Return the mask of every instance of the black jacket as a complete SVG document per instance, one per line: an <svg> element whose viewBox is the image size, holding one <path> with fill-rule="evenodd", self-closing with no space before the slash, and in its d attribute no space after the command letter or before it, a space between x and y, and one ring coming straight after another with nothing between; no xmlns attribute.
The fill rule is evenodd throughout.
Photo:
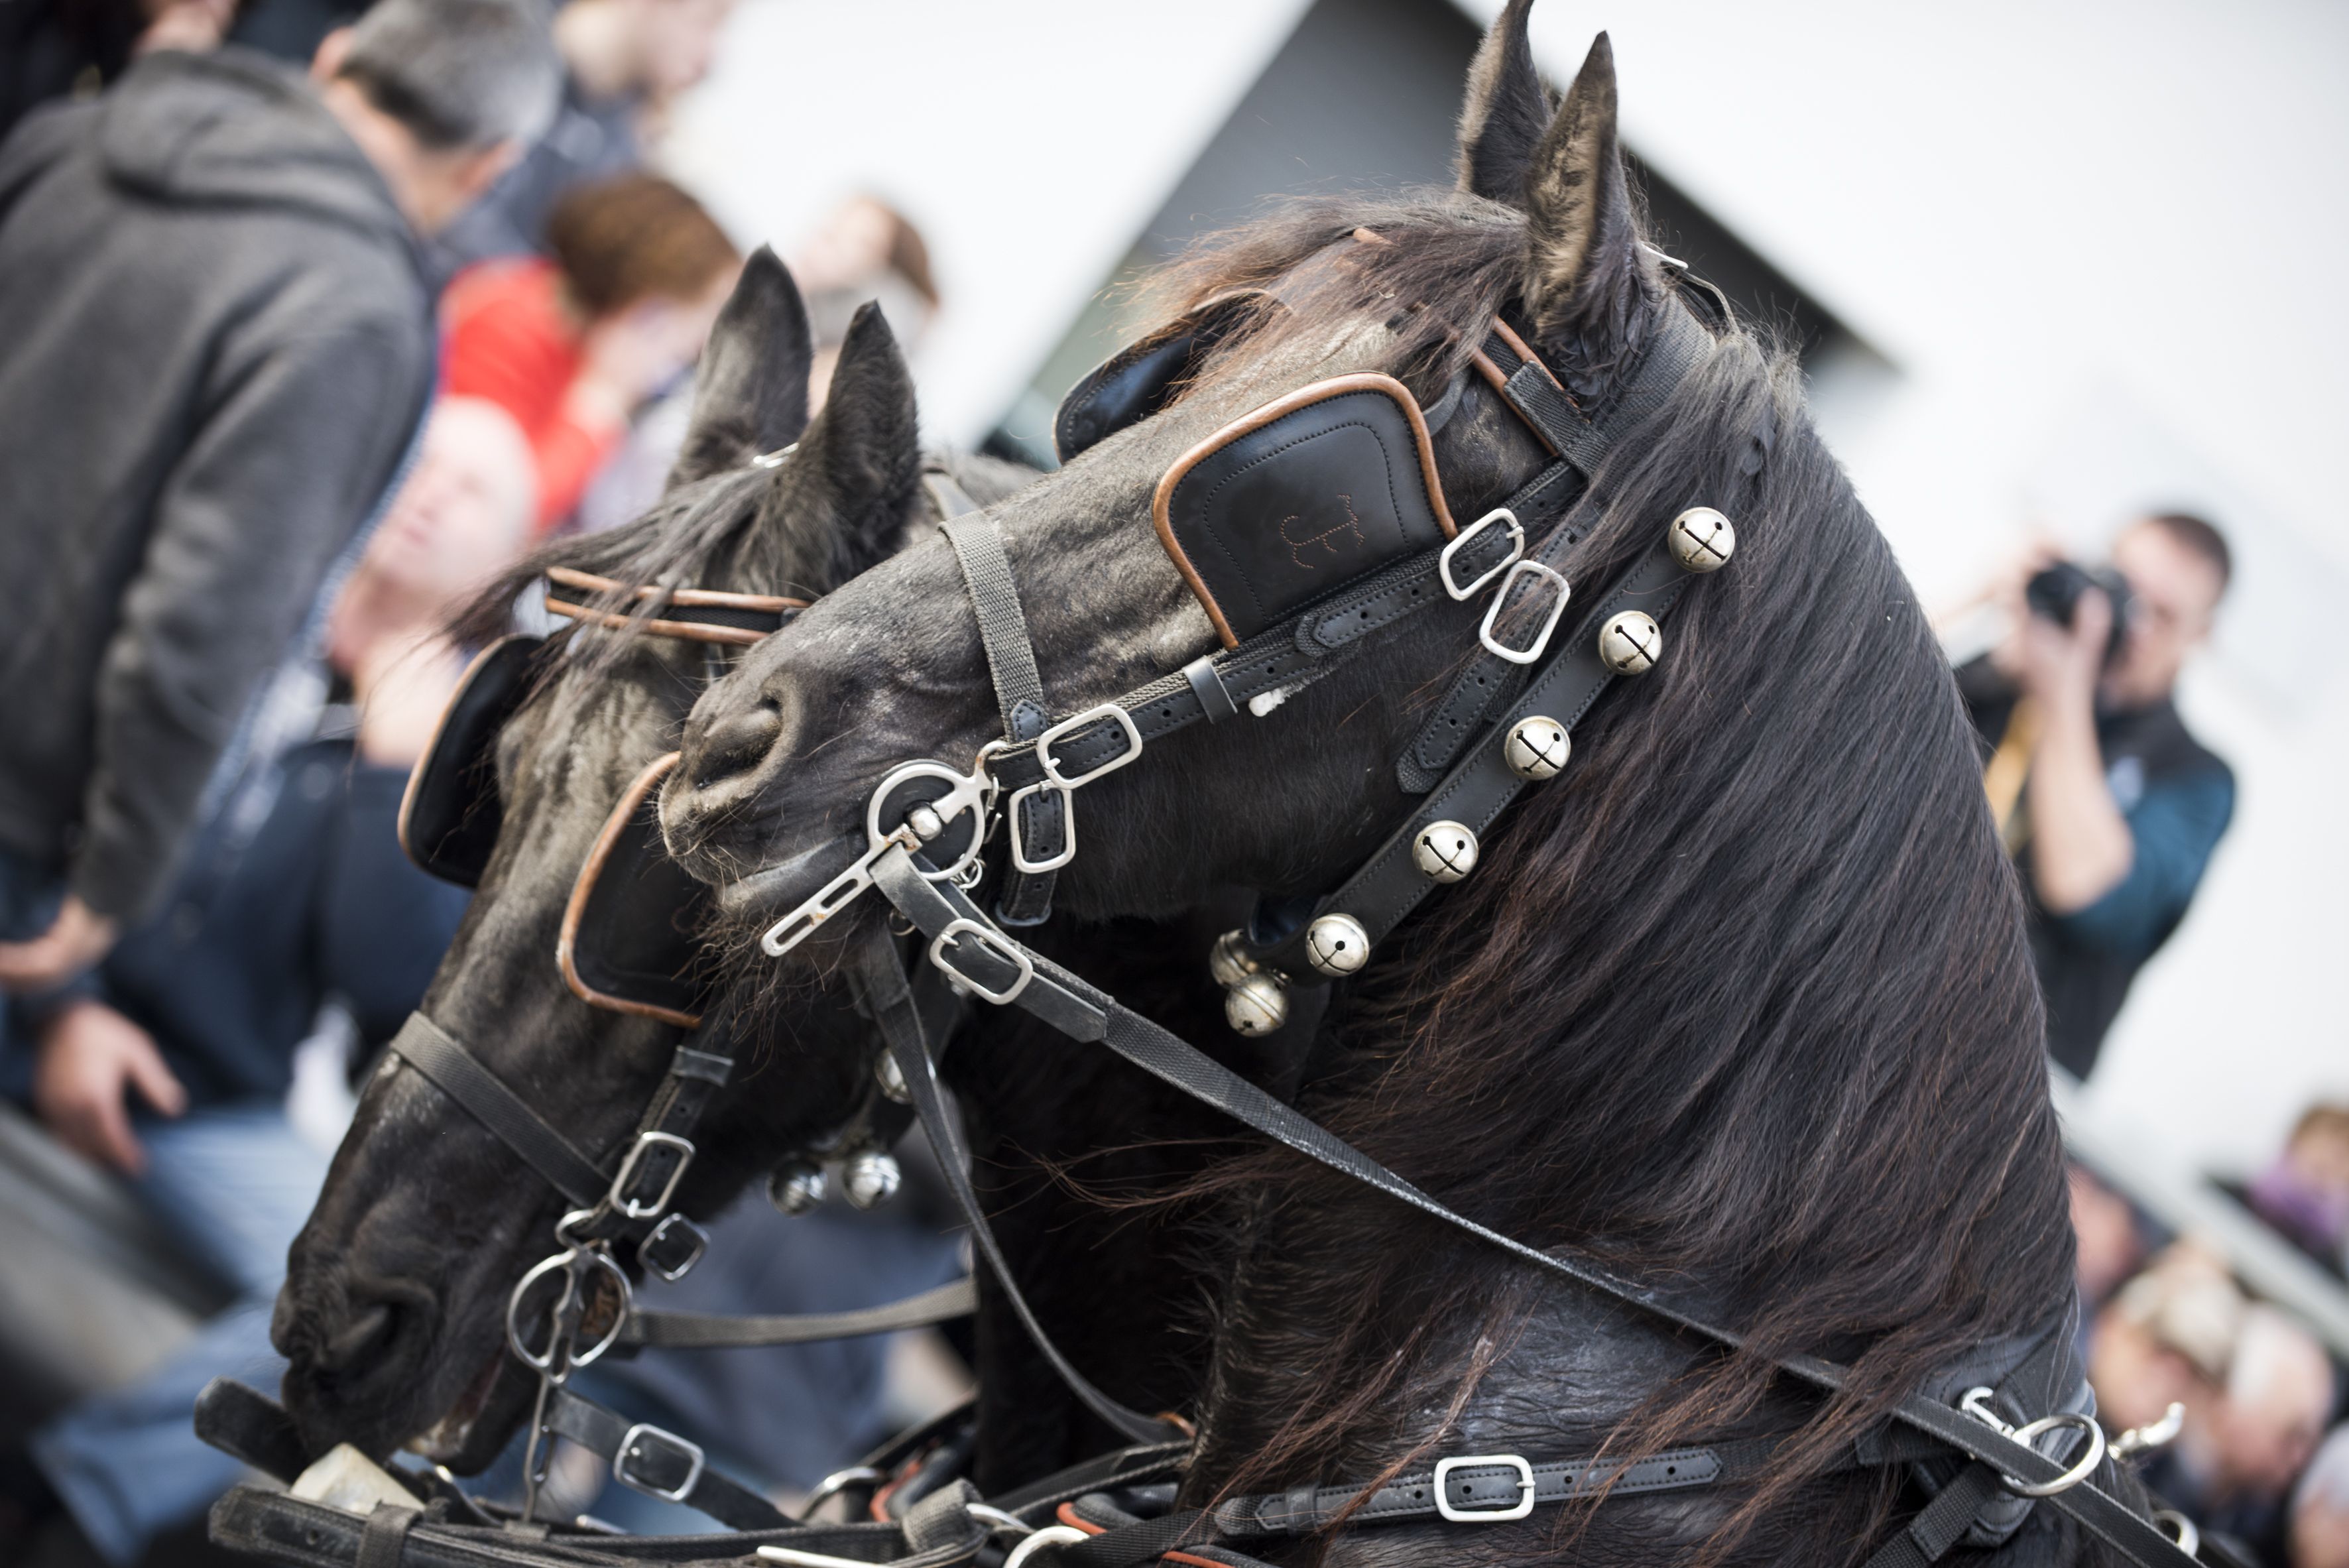
<svg viewBox="0 0 2349 1568"><path fill-rule="evenodd" d="M469 902L465 891L434 881L408 862L398 843L396 823L407 771L357 763L348 741L318 741L295 748L200 835L158 917L124 936L97 973L96 995L147 1028L196 1105L285 1095L293 1054L330 995L347 1006L364 1047L388 1040L419 1002Z"/></svg>
<svg viewBox="0 0 2349 1568"><path fill-rule="evenodd" d="M2020 862L2029 913L2031 944L2047 1009L2049 1050L2055 1062L2085 1079L2141 966L2172 934L2182 919L2211 852L2231 818L2235 780L2227 764L2191 737L2171 701L2164 700L2141 709L2096 712L2097 739L2106 779L2135 841L2131 871L2121 883L2086 909L2058 916L2044 908L2033 882L2027 853ZM1988 758L2004 734L2014 706L2014 691L1985 659L1959 670L1959 683Z"/></svg>
<svg viewBox="0 0 2349 1568"><path fill-rule="evenodd" d="M169 879L204 788L252 694L304 623L326 573L390 482L430 391L431 307L417 246L383 180L298 74L262 56L232 50L148 56L100 98L36 111L0 144L0 844L57 871L98 912L130 922L146 913Z"/></svg>

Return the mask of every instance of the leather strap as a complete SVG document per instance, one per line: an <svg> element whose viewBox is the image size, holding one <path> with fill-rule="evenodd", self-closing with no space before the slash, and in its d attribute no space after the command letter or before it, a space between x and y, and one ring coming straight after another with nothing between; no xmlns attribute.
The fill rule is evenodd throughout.
<svg viewBox="0 0 2349 1568"><path fill-rule="evenodd" d="M750 1316L720 1316L687 1312L634 1311L621 1330L618 1344L681 1348L768 1346L847 1338L932 1326L971 1315L977 1305L975 1282L968 1276L923 1293L878 1306L835 1313Z"/></svg>
<svg viewBox="0 0 2349 1568"><path fill-rule="evenodd" d="M1710 1322L1655 1290L1626 1283L1575 1255L1545 1253L1459 1213L1167 1031L987 923L960 889L923 880L901 849L874 863L875 881L899 912L935 939L954 921L976 924L986 938L966 936L943 952L954 969L1000 993L1019 981L1016 1003L1042 1017L1099 1018L1099 1033L1069 1031L1080 1039L1100 1038L1113 1052L1166 1084L1333 1170L1477 1238L1535 1267L1733 1349L1743 1347L1744 1335ZM2066 1465L1950 1405L1911 1392L1890 1411L1903 1424L2027 1484L2063 1479ZM2171 1568L2192 1561L2158 1527L2084 1480L2045 1500L2141 1568ZM1775 1363L1798 1379L1829 1394L1841 1391L1849 1380L1846 1367L1816 1357L1788 1355Z"/></svg>
<svg viewBox="0 0 2349 1568"><path fill-rule="evenodd" d="M1033 741L1049 726L1050 713L1011 568L995 521L983 513L948 518L941 527L956 552L976 616L1008 742ZM1033 861L1057 856L1067 841L1069 801L1064 791L1045 789L1019 801L1020 841ZM1055 872L1025 872L1007 861L998 903L999 913L1009 925L1038 924L1050 916Z"/></svg>
<svg viewBox="0 0 2349 1568"><path fill-rule="evenodd" d="M874 1019L901 1072L920 1120L937 1154L939 1169L971 1232L974 1243L1033 1342L1079 1399L1112 1429L1135 1443L1165 1441L1174 1429L1168 1424L1133 1410L1105 1395L1070 1364L1036 1318L1009 1269L969 1180L970 1156L944 1098L923 1034L919 1014L893 941L878 934L861 945L850 977L865 1011ZM884 860L905 867L912 880L926 886L901 849Z"/></svg>
<svg viewBox="0 0 2349 1568"><path fill-rule="evenodd" d="M626 1473L657 1483L662 1489L650 1494L688 1505L736 1530L757 1531L786 1526L793 1522L761 1493L708 1466L698 1448L646 1423L636 1423L560 1385L550 1392L547 1429L595 1452L614 1466L616 1478ZM678 1475L678 1467L688 1451L693 1456L689 1468Z"/></svg>
<svg viewBox="0 0 2349 1568"><path fill-rule="evenodd" d="M1510 406L1561 458L1506 502L1530 531L1537 521L1563 514L1576 490L1596 482L1599 464L1622 436L1661 408L1678 385L1713 346L1713 335L1687 310L1673 304L1658 315L1658 331L1601 421L1590 421L1511 328L1498 320L1483 350L1487 361L1509 369L1497 390ZM1486 650L1479 653L1460 675L1398 764L1398 780L1407 791L1423 792L1434 785L1472 737L1487 707L1514 695L1525 679L1522 667ZM1528 552L1532 557L1557 570L1579 539L1569 530L1553 529ZM1505 605L1499 618L1505 632L1515 612Z"/></svg>
<svg viewBox="0 0 2349 1568"><path fill-rule="evenodd" d="M605 1196L610 1177L436 1023L419 1011L411 1013L388 1048L417 1069L546 1179L577 1208L593 1207Z"/></svg>
<svg viewBox="0 0 2349 1568"><path fill-rule="evenodd" d="M388 1503L378 1503L367 1515L354 1562L354 1568L401 1568L409 1531L420 1515L418 1510Z"/></svg>
<svg viewBox="0 0 2349 1568"><path fill-rule="evenodd" d="M1423 827L1439 820L1460 821L1481 838L1528 782L1509 770L1500 747L1487 742L1475 748L1343 884L1313 904L1312 916L1339 910L1360 921L1374 947L1434 888L1413 861L1413 842ZM1533 682L1506 710L1499 728L1535 714L1553 717L1570 732L1615 677L1598 655L1596 632L1610 615L1635 607L1663 622L1676 603L1688 577L1661 538L1578 624ZM1320 979L1303 954L1309 920L1270 936L1251 956L1306 984Z"/></svg>

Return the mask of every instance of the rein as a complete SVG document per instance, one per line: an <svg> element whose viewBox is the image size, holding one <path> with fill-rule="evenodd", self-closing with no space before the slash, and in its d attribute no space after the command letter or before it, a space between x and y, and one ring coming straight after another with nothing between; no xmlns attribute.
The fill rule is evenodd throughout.
<svg viewBox="0 0 2349 1568"><path fill-rule="evenodd" d="M1576 1257L1543 1252L1461 1214L1153 1022L1026 946L1007 930L1023 901L1020 879L1048 875L1074 858L1076 790L1140 758L1147 744L1189 724L1228 722L1244 706L1259 717L1360 650L1364 636L1444 597L1461 603L1494 589L1478 636L1484 653L1454 684L1398 771L1429 773L1425 799L1338 889L1286 918L1277 911L1218 942L1214 966L1243 1034L1278 1027L1290 984L1350 975L1426 894L1473 869L1477 839L1526 785L1557 777L1569 757L1571 731L1617 677L1637 676L1662 655L1662 625L1692 583L1731 559L1734 528L1710 507L1682 511L1558 641L1578 536L1561 524L1530 547L1516 504L1240 640L1215 615L1230 646L1115 699L1049 724L1009 563L990 518L964 519L951 531L1006 721L968 775L934 762L905 763L885 778L867 803L868 848L856 862L764 934L762 947L779 957L874 888L927 939L924 969L991 1006L1018 1006L1079 1042L1098 1043L1165 1083L1305 1156L1540 1269L1735 1351L1744 1336ZM2077 1304L2069 1298L2037 1331L1954 1372L1957 1386L1908 1393L1839 1465L1911 1464L1932 1501L1870 1558L1869 1568L1923 1568L1961 1543L2000 1545L2044 1500L2140 1568L2168 1568L2194 1559L2160 1529L2090 1481L2107 1449L2069 1342ZM1116 1568L1184 1546L1357 1522L1433 1517L1461 1525L1522 1519L1538 1503L1708 1486L1753 1475L1775 1447L1736 1442L1623 1459L1458 1455L1380 1488L1316 1487L1089 1529L1068 1520L1025 1544L1085 1568ZM1520 337L1497 323L1477 366L1556 459L1509 500L1527 508L1595 478L1614 441L1663 405L1711 346L1711 334L1675 301L1604 424L1588 419ZM860 944L851 975L947 1168L954 1145L923 1022L895 942L881 934ZM1007 820L1010 865L995 919L970 898L997 817ZM1504 641L1495 625L1521 578L1553 598L1528 642ZM1849 1370L1820 1357L1772 1357L1782 1371L1832 1398L1848 1387ZM1061 1366L1016 1295L976 1202L967 1202L972 1231L1039 1343ZM1168 487L1222 436L1180 461L1159 489L1162 538ZM1234 441L1268 423L1255 415L1226 429ZM1098 1391L1064 1371L1089 1405ZM1268 407L1288 412L1310 388Z"/></svg>

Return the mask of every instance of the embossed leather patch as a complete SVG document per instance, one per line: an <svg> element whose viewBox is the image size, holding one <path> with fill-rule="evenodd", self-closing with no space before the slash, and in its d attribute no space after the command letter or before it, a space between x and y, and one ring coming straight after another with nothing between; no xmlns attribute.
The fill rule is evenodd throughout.
<svg viewBox="0 0 2349 1568"><path fill-rule="evenodd" d="M1306 604L1402 557L1438 547L1456 531L1436 480L1430 438L1416 402L1399 380L1365 372L1300 387L1219 430L1175 461L1154 494L1154 519L1162 542L1229 648Z"/></svg>

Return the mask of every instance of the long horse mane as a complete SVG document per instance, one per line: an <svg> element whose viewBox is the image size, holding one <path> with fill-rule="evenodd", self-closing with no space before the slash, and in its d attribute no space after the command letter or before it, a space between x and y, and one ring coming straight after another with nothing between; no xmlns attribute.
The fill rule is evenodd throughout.
<svg viewBox="0 0 2349 1568"><path fill-rule="evenodd" d="M1737 528L1735 562L1694 588L1666 629L1667 656L1579 722L1567 773L1527 791L1485 839L1476 873L1432 897L1336 1002L1304 1105L1340 1134L1471 1215L1539 1246L1564 1247L1705 1307L1748 1335L1748 1351L1710 1361L1614 1437L1625 1443L1663 1440L1750 1413L1771 1380L1768 1357L1804 1350L1853 1360L1851 1387L1819 1415L1740 1523L1966 1347L2044 1324L2061 1305L2073 1248L2020 892L1981 794L1977 753L1948 667L1889 548L1807 418L1794 356L1733 325L1653 418L1623 438L1565 521L1588 536L1572 575L1586 604L1688 506L1717 506ZM1232 374L1278 339L1383 319L1415 390L1451 374L1524 277L1525 214L1448 192L1386 201L1304 202L1198 249L1161 283L1176 306L1309 273L1200 379ZM1496 1288L1492 1267L1427 1268L1450 1240L1398 1211L1389 1233L1424 1241L1316 1257L1324 1324L1360 1321L1371 1300L1464 1326L1463 1342L1506 1345L1538 1306L1539 1292ZM1240 1491L1332 1455L1377 1452L1409 1370L1392 1339L1342 1333L1294 1380L1293 1414L1230 1482ZM1317 1211L1381 1202L1278 1151L1242 1155L1207 1181L1228 1191L1268 1190ZM1560 377L1603 392L1611 374L1577 344L1542 344Z"/></svg>

